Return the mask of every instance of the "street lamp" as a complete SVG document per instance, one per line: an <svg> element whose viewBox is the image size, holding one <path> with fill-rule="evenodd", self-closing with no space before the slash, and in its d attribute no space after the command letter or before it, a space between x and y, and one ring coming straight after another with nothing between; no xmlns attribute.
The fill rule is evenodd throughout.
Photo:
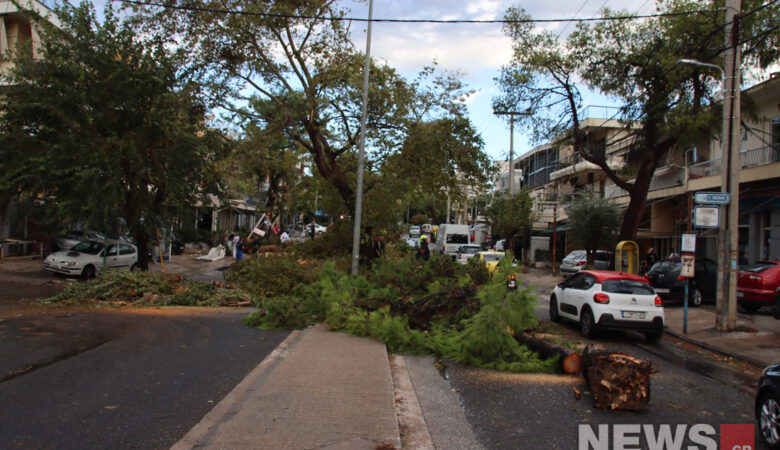
<svg viewBox="0 0 780 450"><path fill-rule="evenodd" d="M737 254L738 246L739 183L740 157L739 133L740 115L739 90L734 88L737 69L734 55L726 55L726 70L717 65L706 63L693 59L679 59L677 63L718 69L721 74L723 98L723 112L721 146L721 191L730 193L730 202L725 205L726 213L720 224L719 238L718 275L718 288L716 292L716 329L720 331L736 329ZM724 321L724 310L727 314L727 321ZM727 70L731 77L726 76Z"/></svg>

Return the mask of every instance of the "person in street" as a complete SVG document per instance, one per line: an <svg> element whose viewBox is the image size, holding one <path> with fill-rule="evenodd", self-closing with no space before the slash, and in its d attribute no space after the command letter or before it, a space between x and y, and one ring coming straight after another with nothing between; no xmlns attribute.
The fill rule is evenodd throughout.
<svg viewBox="0 0 780 450"><path fill-rule="evenodd" d="M424 238L421 239L420 245L418 249L417 258L426 261L428 260L430 255L430 251L428 243L427 236L423 235Z"/></svg>
<svg viewBox="0 0 780 450"><path fill-rule="evenodd" d="M283 229L280 235L280 241L282 245L282 246L286 246L286 245L290 238L286 230L284 229Z"/></svg>
<svg viewBox="0 0 780 450"><path fill-rule="evenodd" d="M374 242L374 257L379 258L384 254L384 244L383 239L384 239L382 234L378 235Z"/></svg>
<svg viewBox="0 0 780 450"><path fill-rule="evenodd" d="M233 258L236 259L238 254L240 241L240 237L237 233L233 235L232 236L232 240Z"/></svg>
<svg viewBox="0 0 780 450"><path fill-rule="evenodd" d="M236 234L233 241L234 243L234 257L235 261L239 261L242 260L243 256L243 250L244 243L238 234Z"/></svg>
<svg viewBox="0 0 780 450"><path fill-rule="evenodd" d="M645 259L646 263L646 270L649 271L658 259L658 258L653 247L649 248L649 249Z"/></svg>

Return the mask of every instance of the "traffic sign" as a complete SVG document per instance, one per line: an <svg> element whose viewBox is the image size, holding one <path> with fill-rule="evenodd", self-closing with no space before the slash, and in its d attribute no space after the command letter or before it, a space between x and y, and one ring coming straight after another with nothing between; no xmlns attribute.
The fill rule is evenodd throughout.
<svg viewBox="0 0 780 450"><path fill-rule="evenodd" d="M701 204L730 204L730 194L726 192L697 192L694 196L694 202Z"/></svg>
<svg viewBox="0 0 780 450"><path fill-rule="evenodd" d="M693 218L694 226L698 228L718 228L720 225L720 206L700 206L695 206L693 213Z"/></svg>

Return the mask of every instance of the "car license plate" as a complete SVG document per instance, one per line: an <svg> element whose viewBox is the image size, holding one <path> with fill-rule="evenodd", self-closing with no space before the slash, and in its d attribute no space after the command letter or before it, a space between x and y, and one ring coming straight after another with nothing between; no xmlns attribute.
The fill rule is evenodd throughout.
<svg viewBox="0 0 780 450"><path fill-rule="evenodd" d="M737 292L737 297L740 298L744 297L744 292L738 291Z"/></svg>
<svg viewBox="0 0 780 450"><path fill-rule="evenodd" d="M626 319L645 319L645 312L623 311L622 312L622 317Z"/></svg>
<svg viewBox="0 0 780 450"><path fill-rule="evenodd" d="M667 294L670 292L670 289L666 288L657 288L655 289L656 293L660 293Z"/></svg>

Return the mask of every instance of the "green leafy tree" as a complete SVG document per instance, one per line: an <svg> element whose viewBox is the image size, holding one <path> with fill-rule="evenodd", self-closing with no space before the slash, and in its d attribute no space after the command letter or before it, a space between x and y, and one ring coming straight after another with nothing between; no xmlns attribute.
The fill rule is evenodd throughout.
<svg viewBox="0 0 780 450"><path fill-rule="evenodd" d="M501 236L506 237L508 241L514 234L525 232L531 228L533 221L533 201L527 191L524 190L512 196L505 194L497 195L485 209L485 214L487 221L491 228L491 233L495 236Z"/></svg>
<svg viewBox="0 0 780 450"><path fill-rule="evenodd" d="M99 22L91 5L85 2L76 7L66 5L56 10L61 25L58 29L45 20L35 19L41 30L41 56L33 58L30 52L20 52L15 60L15 68L7 78L0 116L0 159L4 162L0 177L0 190L18 201L29 213L50 224L85 223L109 229L123 217L138 248L141 268L147 268L146 254L157 227L170 225L180 211L192 209L199 189L208 182L203 175L203 166L209 162L208 151L211 135L204 130L204 108L197 98L198 90L179 77L177 60L166 50L164 41L144 39L119 21L109 6L105 11L105 20Z"/></svg>
<svg viewBox="0 0 780 450"><path fill-rule="evenodd" d="M724 48L724 10L722 1L663 0L658 3L658 12L668 14L641 20L607 20L594 25L582 24L563 42L553 33L539 28L524 20L530 18L521 7L510 8L505 17L514 21L506 24L503 31L514 40L514 55L510 64L504 68L498 81L503 93L493 101L497 109L528 110L531 114L519 120L539 141L552 140L560 144L573 144L575 151L584 159L599 166L616 185L628 192L630 199L622 224L620 234L622 239L633 239L639 226L652 177L659 163L673 146L693 144L719 131L721 108L710 107L716 102L712 94L721 83L718 71L675 64L679 59L690 58L719 65ZM589 141L585 131L580 128L582 100L578 82L622 102L619 116L630 139L629 163L637 169L632 180L622 178L611 166L603 144ZM745 63L765 68L777 61L780 23L776 9L760 0L745 0L740 23L740 37ZM626 18L630 13L602 10L605 18Z"/></svg>
<svg viewBox="0 0 780 450"><path fill-rule="evenodd" d="M571 229L570 234L575 245L579 248L584 248L587 253L587 260L589 267L593 264L596 250L604 248L610 248L614 246L617 234L621 221L621 214L618 206L610 203L591 191L583 191L576 194L564 208L568 216L568 223Z"/></svg>
<svg viewBox="0 0 780 450"><path fill-rule="evenodd" d="M185 48L192 49L189 67L210 80L216 104L265 128L280 130L309 154L317 171L341 198L346 211L352 211L355 199L356 159L361 114L364 56L353 47L347 22L340 20L347 13L333 0L281 0L248 3L236 0L172 0L164 8L138 7L135 16L147 32L174 37ZM387 159L402 147L410 130L425 123L448 119L459 120L465 116L465 104L461 101L467 93L456 74L438 72L432 67L425 68L417 78L411 81L404 80L392 67L371 62L371 84L368 103L366 196L376 190L380 199L388 198L381 172ZM264 108L240 107L251 103L264 103ZM403 208L394 204L395 214ZM225 9L244 13L224 13ZM467 157L458 161L467 164Z"/></svg>
<svg viewBox="0 0 780 450"><path fill-rule="evenodd" d="M273 212L274 216L290 210L303 187L301 182L302 151L297 144L286 139L283 134L271 129L263 129L250 122L244 126L244 134L235 141L229 154L217 163L220 171L220 178L225 181L225 187L230 193L254 197L260 196L265 203L265 211Z"/></svg>

